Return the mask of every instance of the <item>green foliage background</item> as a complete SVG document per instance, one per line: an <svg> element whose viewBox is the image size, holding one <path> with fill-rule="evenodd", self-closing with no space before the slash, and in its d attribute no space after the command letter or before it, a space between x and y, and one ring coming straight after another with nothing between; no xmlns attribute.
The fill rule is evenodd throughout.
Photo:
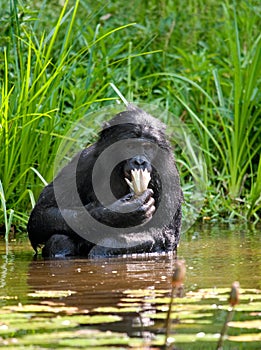
<svg viewBox="0 0 261 350"><path fill-rule="evenodd" d="M108 83L114 83L129 101L153 103L167 109L175 116L185 122L200 143L207 167L207 193L201 217L212 219L217 217L229 220L236 218L257 222L260 216L261 204L261 157L260 78L261 64L260 5L258 0L240 1L188 0L184 6L184 1L151 0L126 2L116 1L39 1L12 0L0 4L0 89L0 191L1 197L0 220L8 234L12 222L24 228L30 211L44 184L52 179L54 160L58 147L72 124L88 112L112 103L116 96ZM181 150L177 150L177 157L184 186L193 181L190 160L185 158ZM90 120L93 136L86 143L92 142L98 129L97 123ZM164 120L171 129L174 120Z"/></svg>

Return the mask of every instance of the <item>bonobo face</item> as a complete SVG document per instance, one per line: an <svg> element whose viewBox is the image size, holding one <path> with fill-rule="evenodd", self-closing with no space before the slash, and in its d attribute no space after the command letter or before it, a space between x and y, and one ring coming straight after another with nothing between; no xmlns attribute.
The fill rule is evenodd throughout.
<svg viewBox="0 0 261 350"><path fill-rule="evenodd" d="M117 164L113 170L110 177L110 188L112 193L114 194L115 198L119 199L129 193L130 193L130 187L125 180L127 179L131 182L133 181L133 177L132 170L139 169L143 170L147 170L151 175L151 179L148 187L154 191L153 197L155 200L155 206L157 207L159 200L160 193L161 189L161 183L157 171L154 167L154 162L157 161L157 154L159 150L159 146L153 141L141 137L137 138L130 138L124 142L124 147L118 149L121 159L126 159L121 162Z"/></svg>
<svg viewBox="0 0 261 350"><path fill-rule="evenodd" d="M146 169L150 174L152 170L152 166L151 163L154 157L155 157L156 149L155 145L151 142L140 139L138 140L134 140L129 142L128 149L132 154L133 152L133 157L126 160L125 164L124 165L124 174L126 178L130 179L131 177L131 170L138 169L144 170Z"/></svg>

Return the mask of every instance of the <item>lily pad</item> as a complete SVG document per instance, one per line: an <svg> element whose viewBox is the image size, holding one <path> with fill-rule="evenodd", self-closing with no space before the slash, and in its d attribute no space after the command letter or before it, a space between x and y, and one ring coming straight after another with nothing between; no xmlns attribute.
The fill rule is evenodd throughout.
<svg viewBox="0 0 261 350"><path fill-rule="evenodd" d="M137 313L141 311L141 305L137 306L135 306L131 307L132 306L124 307L100 307L93 310L94 311L100 313L135 313L135 312Z"/></svg>
<svg viewBox="0 0 261 350"><path fill-rule="evenodd" d="M117 302L116 306L106 306L93 308L91 314L86 310L71 306L66 306L66 298L75 292L67 290L55 291L44 290L29 294L30 297L42 299L41 303L33 304L22 304L5 306L0 309L0 334L2 338L2 346L12 349L24 348L29 349L33 343L32 349L40 348L44 349L59 347L70 350L74 348L85 349L127 349L134 348L138 349L158 347L164 345L165 322L170 300L170 291L150 289L143 290L130 290L123 292L124 296ZM187 292L182 298L174 297L172 307L170 336L175 344L180 344L185 349L192 344L194 349L207 349L217 342L222 325L226 318L227 311L230 307L227 301L229 288L221 289L204 289L194 292ZM241 303L235 307L234 319L229 323L228 333L234 333L226 337L225 343L248 342L251 346L260 340L260 334L248 332L261 328L260 321L257 320L261 304L259 291L252 291L248 289L245 294L241 290ZM124 332L118 332L126 326L126 318L133 323L128 324L129 329L134 333L136 337L131 337ZM243 327L245 329L244 334L238 334ZM62 301L56 299L62 297ZM58 301L49 300L53 298Z"/></svg>
<svg viewBox="0 0 261 350"><path fill-rule="evenodd" d="M231 327L238 328L255 329L260 329L261 331L261 320L249 320L245 321L232 321L228 323L228 326Z"/></svg>
<svg viewBox="0 0 261 350"><path fill-rule="evenodd" d="M244 334L236 336L228 336L228 340L235 342L260 342L261 340L261 333L252 333L250 334Z"/></svg>
<svg viewBox="0 0 261 350"><path fill-rule="evenodd" d="M61 313L73 314L78 311L78 307L72 307L60 306L52 307L47 305L37 304L30 304L24 305L20 304L16 306L8 306L3 308L3 309L12 311L16 312L31 313L40 313L44 312L49 313L56 313L54 314Z"/></svg>
<svg viewBox="0 0 261 350"><path fill-rule="evenodd" d="M0 300L17 300L18 298L18 296L0 296Z"/></svg>
<svg viewBox="0 0 261 350"><path fill-rule="evenodd" d="M28 293L27 295L31 297L38 298L57 298L66 297L76 293L75 291L67 290L36 290L36 291L32 293Z"/></svg>

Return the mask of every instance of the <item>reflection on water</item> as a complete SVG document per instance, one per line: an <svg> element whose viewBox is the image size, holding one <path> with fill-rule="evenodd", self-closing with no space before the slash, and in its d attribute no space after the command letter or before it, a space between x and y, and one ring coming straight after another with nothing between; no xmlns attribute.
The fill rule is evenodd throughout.
<svg viewBox="0 0 261 350"><path fill-rule="evenodd" d="M38 302L27 295L37 290L70 290L76 292L67 297L62 297L58 300L68 306L75 306L83 310L87 309L91 311L98 307L109 306L117 306L119 302L124 303L125 290L162 290L169 291L173 264L175 257L171 255L152 255L144 256L140 255L107 259L89 260L85 259L46 261L42 259L33 260L33 252L27 240L11 242L7 253L3 241L0 248L2 257L0 264L0 296L9 296L10 300L5 298L0 299L1 305L23 303ZM186 260L187 272L185 286L186 291L202 288L221 287L230 287L232 282L238 280L242 288L261 288L261 237L259 231L252 232L239 228L215 227L207 228L198 226L183 236L180 245L178 257ZM134 323L140 321L135 317L127 316L121 326L121 331L130 333ZM153 305L148 308L153 312ZM119 332L119 323L116 328Z"/></svg>
<svg viewBox="0 0 261 350"><path fill-rule="evenodd" d="M144 256L140 255L107 259L89 260L85 259L46 261L40 259L33 261L33 252L26 239L24 242L11 242L7 255L3 241L0 248L2 257L1 264L1 277L0 282L2 295L18 295L23 299L27 298L26 293L39 289L62 290L76 290L77 294L72 295L69 299L71 304L86 308L91 308L103 305L112 305L118 300L123 290L130 289L142 289L146 288L169 289L173 260L172 255L150 255ZM244 229L229 229L220 227L208 229L199 226L182 237L177 257L185 259L187 268L187 273L185 286L186 290L210 287L229 287L234 280L239 280L242 287L255 288L261 288L261 236L258 231L250 232Z"/></svg>
<svg viewBox="0 0 261 350"><path fill-rule="evenodd" d="M186 260L188 271L186 285L190 288L195 284L198 288L207 287L222 287L229 286L232 281L236 280L240 281L241 286L245 288L261 288L261 239L260 228L253 233L244 228L233 226L229 228L217 226L213 226L211 230L198 227L186 234L181 244L179 252L179 256L183 256Z"/></svg>
<svg viewBox="0 0 261 350"><path fill-rule="evenodd" d="M38 290L43 288L53 290L70 290L78 292L66 298L66 304L73 305L83 308L92 309L101 306L109 306L116 305L122 296L122 292L128 289L142 289L153 288L168 289L168 276L171 272L172 258L166 257L156 257L144 258L140 257L112 259L105 261L100 259L96 260L78 260L44 261L34 261L30 263L28 281L29 286L34 290Z"/></svg>

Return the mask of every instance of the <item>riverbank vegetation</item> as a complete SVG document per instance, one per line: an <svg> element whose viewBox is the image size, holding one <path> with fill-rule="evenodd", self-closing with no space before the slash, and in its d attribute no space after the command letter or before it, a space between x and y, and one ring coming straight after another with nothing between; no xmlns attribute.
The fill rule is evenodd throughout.
<svg viewBox="0 0 261 350"><path fill-rule="evenodd" d="M55 156L62 141L72 125L89 112L99 109L115 102L116 96L109 83L114 83L127 99L138 104L143 102L154 104L170 112L172 117L166 120L171 132L174 118L179 118L188 127L200 146L206 170L204 204L200 213L200 220L240 220L257 223L261 212L261 126L260 109L261 36L260 32L261 16L259 1L188 1L185 7L182 1L175 2L150 0L127 3L116 1L103 2L77 1L33 1L29 4L25 1L11 0L0 5L1 40L0 57L0 191L1 200L0 221L7 234L13 224L24 230L28 215L44 184L52 179ZM193 163L178 150L177 158L183 186L193 181ZM91 137L85 144L92 142L99 127L96 123L90 123Z"/></svg>

